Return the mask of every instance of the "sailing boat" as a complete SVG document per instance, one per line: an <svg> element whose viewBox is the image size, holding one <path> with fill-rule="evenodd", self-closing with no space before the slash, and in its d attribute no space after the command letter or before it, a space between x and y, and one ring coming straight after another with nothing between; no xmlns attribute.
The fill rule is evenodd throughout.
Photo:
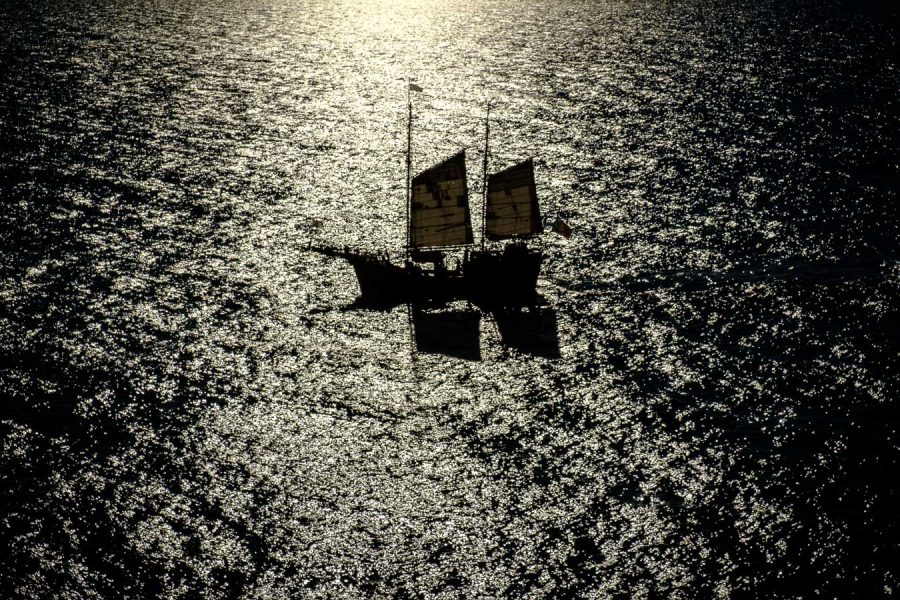
<svg viewBox="0 0 900 600"><path fill-rule="evenodd" d="M440 304L463 298L484 306L520 306L535 303L536 284L543 256L541 252L527 247L524 240L543 231L535 186L533 161L529 159L495 174L487 175L487 126L485 140L482 246L480 250L474 250L464 150L411 177L411 154L412 104L410 100L408 124L406 228L406 259L402 265L395 264L388 257L328 247L310 246L312 250L348 260L353 267L360 287L360 304L387 307L405 303L421 304L425 303ZM465 249L465 259L451 271L445 264L446 253L455 249ZM513 240L501 250L485 248L485 241Z"/></svg>

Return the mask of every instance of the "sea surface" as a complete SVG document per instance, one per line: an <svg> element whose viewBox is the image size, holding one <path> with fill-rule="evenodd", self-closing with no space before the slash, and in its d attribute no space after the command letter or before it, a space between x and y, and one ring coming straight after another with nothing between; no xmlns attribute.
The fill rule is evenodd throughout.
<svg viewBox="0 0 900 600"><path fill-rule="evenodd" d="M872 598L900 596L900 525L898 399L900 295L900 113L897 14L870 3L712 0L222 1L5 0L0 6L0 592L3 598ZM360 309L351 266L306 250L311 242L401 255L403 239L408 81L424 88L412 95L414 172L466 148L473 199L481 189L486 101L491 100L490 168L495 171L533 155L544 217L562 216L574 229L572 239L543 235L542 309L509 320L459 304L452 313Z"/></svg>

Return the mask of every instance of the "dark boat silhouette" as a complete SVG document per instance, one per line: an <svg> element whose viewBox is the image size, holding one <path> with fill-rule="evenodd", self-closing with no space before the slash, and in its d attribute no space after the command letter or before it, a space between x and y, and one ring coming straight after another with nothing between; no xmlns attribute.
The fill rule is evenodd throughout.
<svg viewBox="0 0 900 600"><path fill-rule="evenodd" d="M536 288L544 253L527 245L527 240L543 232L535 181L533 160L529 159L493 174L488 174L490 105L485 128L484 183L482 193L483 226L480 246L474 245L464 150L411 177L412 102L408 102L408 123L406 229L405 259L398 265L387 256L323 246L309 246L314 251L345 259L353 266L360 288L359 304L380 307L390 307L405 303L420 304L443 304L461 298L486 308L533 305L538 297ZM463 251L463 257L452 270L446 264L449 253Z"/></svg>

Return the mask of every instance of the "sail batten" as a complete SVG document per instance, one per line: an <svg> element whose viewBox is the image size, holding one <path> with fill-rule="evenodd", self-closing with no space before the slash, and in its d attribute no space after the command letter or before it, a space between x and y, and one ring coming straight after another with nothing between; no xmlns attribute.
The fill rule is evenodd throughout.
<svg viewBox="0 0 900 600"><path fill-rule="evenodd" d="M473 242L466 175L464 150L460 153L415 176L412 181L412 190L410 206L410 247L417 248L452 246L469 244Z"/></svg>
<svg viewBox="0 0 900 600"><path fill-rule="evenodd" d="M485 234L489 239L499 240L543 232L534 178L533 161L529 159L500 172L489 175L485 208Z"/></svg>

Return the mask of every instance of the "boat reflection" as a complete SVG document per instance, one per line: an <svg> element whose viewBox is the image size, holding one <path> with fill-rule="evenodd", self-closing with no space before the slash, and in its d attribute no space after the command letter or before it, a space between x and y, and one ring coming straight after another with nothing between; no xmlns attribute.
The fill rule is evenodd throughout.
<svg viewBox="0 0 900 600"><path fill-rule="evenodd" d="M413 330L416 352L438 354L469 360L481 360L480 333L481 312L469 309L451 309L429 310L413 306L410 317Z"/></svg>
<svg viewBox="0 0 900 600"><path fill-rule="evenodd" d="M546 358L560 358L560 351L556 310L547 306L533 306L521 308L493 310L487 313L471 307L431 309L420 307L410 307L410 321L416 352L442 355L470 360L481 360L480 329L482 314L486 314L495 324L502 344L521 353Z"/></svg>
<svg viewBox="0 0 900 600"><path fill-rule="evenodd" d="M556 310L547 306L532 306L528 307L492 311L492 316L496 324L503 344L524 353L549 358L560 358L560 352Z"/></svg>

